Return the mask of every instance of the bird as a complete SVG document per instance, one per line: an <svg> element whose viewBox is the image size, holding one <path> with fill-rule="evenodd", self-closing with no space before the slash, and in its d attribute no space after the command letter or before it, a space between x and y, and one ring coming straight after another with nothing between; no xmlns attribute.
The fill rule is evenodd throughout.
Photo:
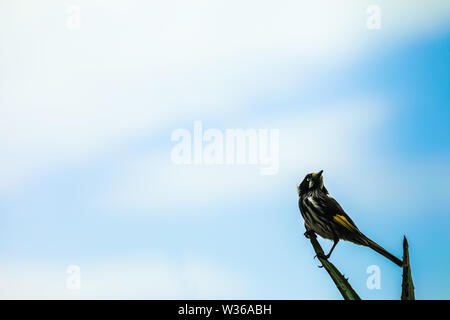
<svg viewBox="0 0 450 320"><path fill-rule="evenodd" d="M328 255L318 254L321 258L328 259L340 240L344 240L352 242L359 245L367 246L390 260L402 268L403 262L363 234L334 198L330 194L324 185L323 178L323 170L316 173L308 173L297 188L299 198L298 202L300 211L305 223L306 232L304 234L307 238L316 234L325 239L332 240L334 243Z"/></svg>

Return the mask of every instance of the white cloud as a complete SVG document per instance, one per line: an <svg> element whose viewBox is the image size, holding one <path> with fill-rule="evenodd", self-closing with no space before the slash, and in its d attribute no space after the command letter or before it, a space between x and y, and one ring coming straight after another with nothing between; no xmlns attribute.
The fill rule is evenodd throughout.
<svg viewBox="0 0 450 320"><path fill-rule="evenodd" d="M280 130L280 166L278 175L264 176L259 174L260 165L174 165L170 159L171 150L162 146L147 153L128 156L113 170L107 186L93 199L101 199L99 205L109 212L119 212L127 215L137 213L149 216L162 216L169 218L176 216L213 215L216 207L224 205L230 198L235 203L260 199L264 197L278 197L277 190L282 194L294 193L294 184L298 184L306 173L325 169L325 180L331 193L338 189L338 196L351 198L353 206L372 212L375 207L379 215L398 214L410 215L412 211L426 204L429 200L422 190L423 183L436 186L434 192L444 198L448 185L446 177L450 177L450 171L445 166L445 159L420 159L404 163L404 159L398 159L391 155L388 160L379 146L379 134L383 130L390 111L384 101L368 97L320 107L309 106L295 117L261 118L254 119L241 118L234 123L241 128L258 128L259 123ZM429 176L435 170L440 176L439 182L431 183ZM228 128L216 128L223 131ZM209 127L204 123L205 130Z"/></svg>
<svg viewBox="0 0 450 320"><path fill-rule="evenodd" d="M384 108L364 100L358 100L319 108L309 107L295 117L280 117L269 121L272 129L280 129L279 173L273 176L264 176L259 174L260 165L174 165L170 159L171 150L166 148L154 149L149 153L128 158L114 171L112 181L108 185L106 193L101 196L102 205L113 211L117 210L129 213L134 211L143 212L147 215L171 213L177 215L186 214L186 209L190 209L190 214L211 213L211 210L197 210L201 208L210 208L220 203L220 199L231 199L238 202L242 195L246 199L273 194L273 191L291 181L292 187L307 172L322 169L342 175L352 170L359 162L370 161L370 154L365 153L373 142L370 136L385 116ZM241 119L240 128L246 129L245 123L252 128L258 128L258 122L264 122L264 119ZM223 131L235 128L215 128ZM204 131L208 128L204 123Z"/></svg>
<svg viewBox="0 0 450 320"><path fill-rule="evenodd" d="M362 52L367 35L365 28L365 6L358 1L339 2L327 1L310 2L290 1L275 2L267 1L248 2L234 1L221 2L201 1L148 2L126 1L86 1L78 1L81 8L81 30L74 32L65 29L65 2L55 1L37 5L35 1L16 1L3 4L0 22L4 31L1 66L3 79L0 95L2 115L0 119L0 194L12 192L53 167L89 160L111 147L144 134L149 136L171 123L200 114L202 118L244 108L256 94L278 94L292 86L291 79L300 69L303 79L311 79L317 66L325 64L339 64ZM425 26L435 26L445 20L449 1L434 1L426 6L404 1L395 2L381 1L380 5L388 26L384 36L393 38L423 30ZM282 80L278 75L280 70L286 71Z"/></svg>

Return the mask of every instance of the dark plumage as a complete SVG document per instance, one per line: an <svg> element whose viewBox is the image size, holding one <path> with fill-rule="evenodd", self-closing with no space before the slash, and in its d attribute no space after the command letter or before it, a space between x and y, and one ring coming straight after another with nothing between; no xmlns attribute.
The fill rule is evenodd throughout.
<svg viewBox="0 0 450 320"><path fill-rule="evenodd" d="M328 259L340 239L345 240L361 245L367 246L389 259L398 265L402 267L402 261L388 252L380 246L360 232L351 218L347 215L339 204L328 192L324 185L323 180L322 171L315 173L309 173L298 187L299 201L299 208L302 216L305 222L306 233L307 237L311 232L313 232L326 239L334 240L334 243L330 251L324 258Z"/></svg>

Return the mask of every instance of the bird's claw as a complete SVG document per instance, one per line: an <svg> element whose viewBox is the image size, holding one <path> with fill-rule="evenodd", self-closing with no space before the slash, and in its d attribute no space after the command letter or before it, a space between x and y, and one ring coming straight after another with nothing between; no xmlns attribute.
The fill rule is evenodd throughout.
<svg viewBox="0 0 450 320"><path fill-rule="evenodd" d="M314 258L318 257L316 258L321 258L327 260L329 257L329 255L326 255L322 253L317 253L314 257Z"/></svg>
<svg viewBox="0 0 450 320"><path fill-rule="evenodd" d="M315 236L315 234L313 230L307 230L304 234L305 237L308 238Z"/></svg>
<svg viewBox="0 0 450 320"><path fill-rule="evenodd" d="M313 259L318 258L316 257L321 257L321 255L320 254L316 254ZM318 268L323 268L324 266L323 265L319 265Z"/></svg>

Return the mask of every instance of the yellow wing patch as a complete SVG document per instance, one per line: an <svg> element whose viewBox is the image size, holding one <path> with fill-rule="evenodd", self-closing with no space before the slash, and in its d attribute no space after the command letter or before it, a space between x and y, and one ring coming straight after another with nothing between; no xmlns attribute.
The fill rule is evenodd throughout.
<svg viewBox="0 0 450 320"><path fill-rule="evenodd" d="M349 222L345 216L341 215L335 215L334 217L333 215L333 220L336 222L349 230L357 230L356 226L355 226L350 222Z"/></svg>

